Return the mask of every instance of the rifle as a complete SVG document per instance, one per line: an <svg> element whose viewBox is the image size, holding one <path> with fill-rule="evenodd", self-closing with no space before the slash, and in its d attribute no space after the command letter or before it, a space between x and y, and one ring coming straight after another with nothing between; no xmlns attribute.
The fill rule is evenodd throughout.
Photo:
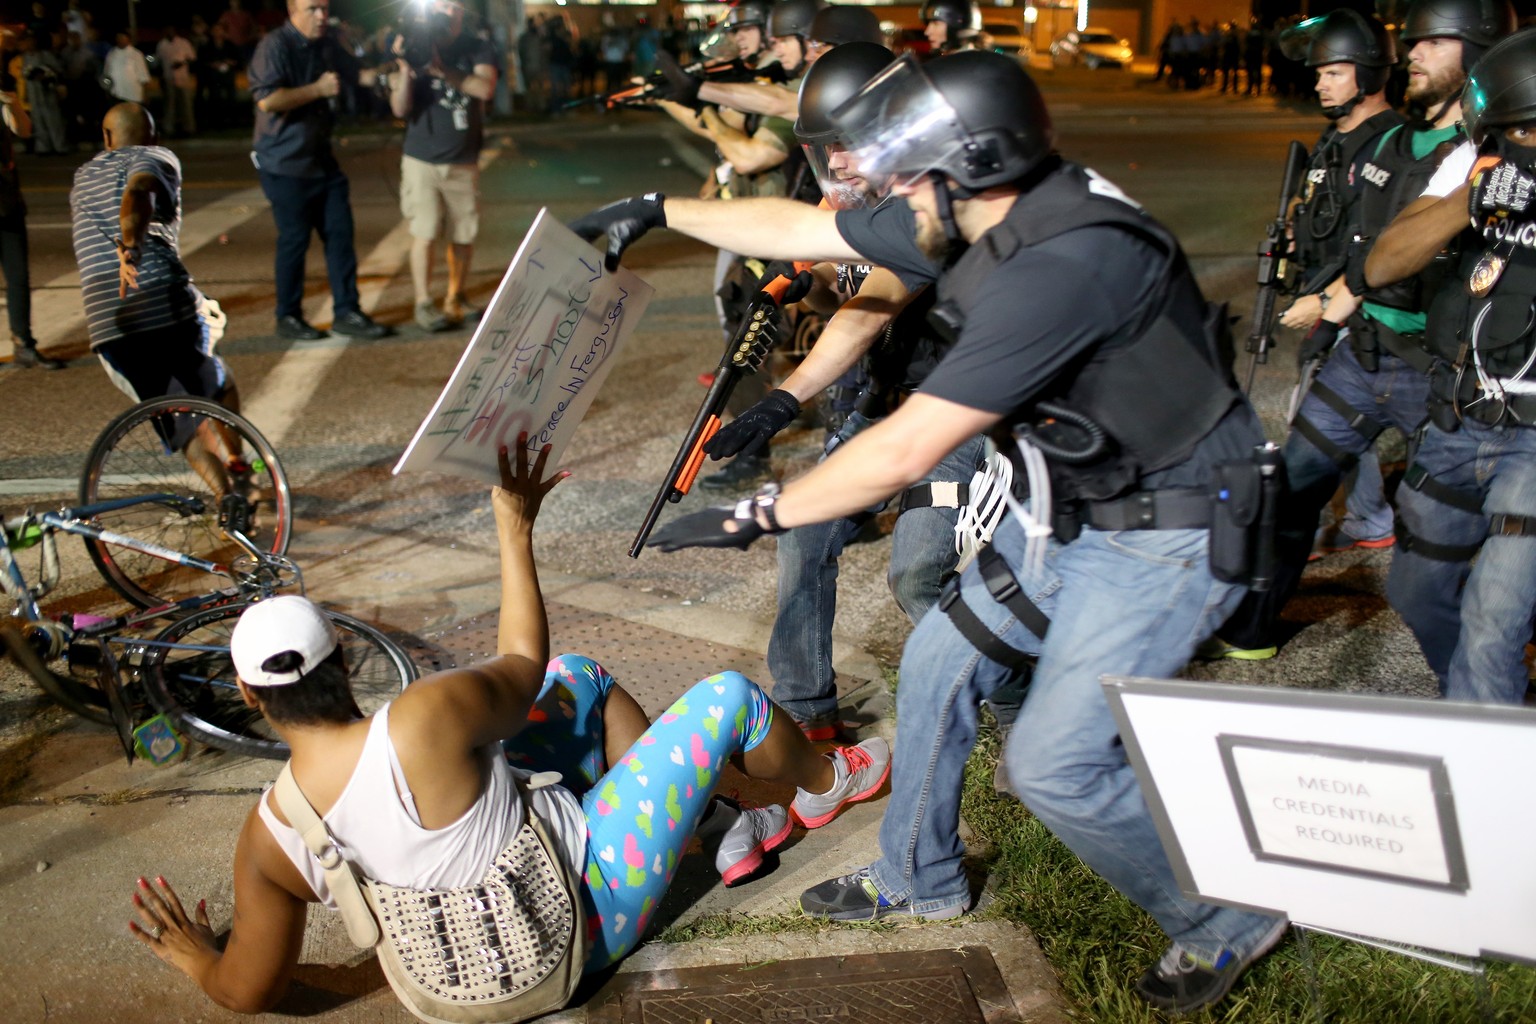
<svg viewBox="0 0 1536 1024"><path fill-rule="evenodd" d="M1293 140L1289 149L1276 214L1258 248L1258 289L1253 310L1252 325L1246 348L1251 357L1243 390L1245 394L1250 393L1258 363L1267 363L1275 312L1276 299L1284 283L1288 267L1288 240L1287 236L1289 205L1298 188L1308 160L1307 150L1301 143Z"/></svg>
<svg viewBox="0 0 1536 1024"><path fill-rule="evenodd" d="M702 77L705 82L716 83L782 82L786 79L782 66L776 63L755 69L739 57L729 60L692 64L682 69L687 73ZM661 71L654 71L640 83L606 95L601 93L568 102L565 107L571 108L589 104L601 104L608 108L648 106L654 99L667 99L668 83Z"/></svg>
<svg viewBox="0 0 1536 1024"><path fill-rule="evenodd" d="M691 489L705 458L703 447L721 427L720 413L738 381L744 375L757 372L777 341L777 314L795 278L780 273L759 291L750 302L735 333L726 346L714 376L714 380L676 454L661 486L654 498L629 551L630 558L638 558L666 503L677 503ZM795 276L809 269L811 263L794 263Z"/></svg>

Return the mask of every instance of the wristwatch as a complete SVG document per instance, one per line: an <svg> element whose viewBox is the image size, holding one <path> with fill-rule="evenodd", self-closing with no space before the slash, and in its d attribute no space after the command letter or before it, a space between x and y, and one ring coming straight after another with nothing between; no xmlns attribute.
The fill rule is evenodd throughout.
<svg viewBox="0 0 1536 1024"><path fill-rule="evenodd" d="M785 533L785 528L781 527L777 520L775 510L776 502L781 492L781 486L775 481L768 481L751 498L754 509L762 512L763 518L767 524L766 532L772 534Z"/></svg>

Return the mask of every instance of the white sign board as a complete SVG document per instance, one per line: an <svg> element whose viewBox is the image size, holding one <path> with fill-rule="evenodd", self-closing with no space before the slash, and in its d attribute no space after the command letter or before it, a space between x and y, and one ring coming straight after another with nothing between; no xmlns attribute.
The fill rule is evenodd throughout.
<svg viewBox="0 0 1536 1024"><path fill-rule="evenodd" d="M1181 888L1192 898L1284 915L1301 924L1466 955L1536 962L1536 859L1525 855L1536 843L1536 787L1520 784L1536 771L1536 711L1519 708L1214 683L1105 678L1105 692Z"/></svg>
<svg viewBox="0 0 1536 1024"><path fill-rule="evenodd" d="M501 445L514 446L520 433L526 431L530 450L552 445L549 467L553 470L653 294L651 287L622 267L610 274L604 267L602 255L542 209L536 217L448 383L393 470L432 470L494 483L498 481L497 454Z"/></svg>

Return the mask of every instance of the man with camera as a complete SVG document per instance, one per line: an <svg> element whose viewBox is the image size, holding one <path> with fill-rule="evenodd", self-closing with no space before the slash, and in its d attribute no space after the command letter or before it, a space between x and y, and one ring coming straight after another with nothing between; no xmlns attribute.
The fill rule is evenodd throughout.
<svg viewBox="0 0 1536 1024"><path fill-rule="evenodd" d="M360 307L349 184L331 149L336 100L343 86L358 82L370 88L378 81L376 72L360 68L350 51L329 33L329 0L288 0L289 22L262 38L248 71L250 91L257 107L252 156L277 227L275 274L277 334L295 341L314 341L327 335L303 320L304 264L312 232L322 237L335 314L331 331L349 337L375 339L390 335L391 329L372 320Z"/></svg>
<svg viewBox="0 0 1536 1024"><path fill-rule="evenodd" d="M465 291L478 224L478 159L483 143L484 104L493 97L497 80L495 54L490 43L464 30L465 9L457 0L434 0L407 23L394 47L399 71L389 76L391 111L407 124L402 156L400 195L402 216L409 222L412 239L410 266L415 295L415 320L425 331L434 332L454 328L478 316L479 311L466 304ZM435 239L444 234L448 282L441 310L434 304L430 289Z"/></svg>

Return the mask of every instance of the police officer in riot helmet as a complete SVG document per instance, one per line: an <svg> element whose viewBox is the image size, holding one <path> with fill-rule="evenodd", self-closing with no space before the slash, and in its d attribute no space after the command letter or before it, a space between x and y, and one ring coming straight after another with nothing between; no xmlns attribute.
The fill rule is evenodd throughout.
<svg viewBox="0 0 1536 1024"><path fill-rule="evenodd" d="M1429 422L1399 490L1400 542L1388 580L1388 598L1410 627L1442 682L1442 694L1450 699L1520 704L1529 684L1523 656L1536 606L1536 428L1536 382L1530 378L1536 350L1530 312L1536 292L1536 147L1536 30L1524 30L1493 44L1472 68L1460 102L1469 141L1444 160L1420 199L1409 206L1382 237L1366 264L1366 280L1377 287L1428 264L1450 263L1431 301L1424 340L1431 356Z"/></svg>
<svg viewBox="0 0 1536 1024"><path fill-rule="evenodd" d="M884 34L880 26L879 18L869 7L832 5L821 9L813 19L806 37L812 48L821 53L846 43L859 42L880 46L884 46Z"/></svg>
<svg viewBox="0 0 1536 1024"><path fill-rule="evenodd" d="M768 0L740 0L728 11L722 23L724 29L735 45L738 57L743 60L754 62L768 50L766 31L770 5Z"/></svg>
<svg viewBox="0 0 1536 1024"><path fill-rule="evenodd" d="M977 432L992 431L1029 487L1019 516L1004 518L985 549L915 628L901 663L891 807L880 832L880 858L862 870L815 885L801 896L805 912L837 919L953 918L971 906L957 824L962 780L983 700L1036 664L1029 694L1006 748L1011 788L1078 856L1152 914L1173 942L1136 985L1140 996L1160 1007L1183 1013L1216 1002L1285 932L1284 920L1186 899L1173 873L1100 686L1101 675L1176 675L1211 622L1236 606L1249 571L1232 540L1247 534L1210 497L1228 484L1258 489L1261 430L1223 355L1224 319L1205 302L1176 240L1111 182L1056 155L1054 129L1039 90L1016 59L970 50L919 65L908 57L895 62L834 114L864 174L889 175L897 202L831 214L777 201L747 201L725 218L702 203L645 197L617 202L572 224L586 238L608 233L611 252L649 227L668 226L717 245L770 234L776 258L858 259L937 283L939 314L956 340L914 395L799 479L763 489L734 509L709 510L674 520L653 537L658 547L746 546L761 535L851 514L892 496Z"/></svg>
<svg viewBox="0 0 1536 1024"><path fill-rule="evenodd" d="M981 12L972 0L926 0L921 9L919 19L923 23L925 35L929 42L932 54L940 54L955 51L961 46L963 33L974 33L981 29Z"/></svg>
<svg viewBox="0 0 1536 1024"><path fill-rule="evenodd" d="M1219 633L1231 646L1220 654L1254 657L1274 650L1277 616L1296 586L1308 556L1354 547L1388 547L1394 545L1394 517L1381 492L1379 469L1368 458L1381 431L1393 426L1412 439L1425 417L1431 359L1424 346L1428 301L1438 282L1414 276L1377 288L1365 281L1365 263L1374 242L1399 213L1419 197L1446 155L1462 140L1460 96L1464 81L1465 50L1482 48L1451 33L1489 33L1488 5L1479 0L1420 0L1407 10L1405 36L1410 48L1408 97L1421 117L1386 130L1359 150L1346 175L1354 189L1346 270L1318 294L1327 300L1322 316L1302 344L1301 361L1326 360L1297 411L1284 453L1291 492L1280 516L1278 544L1282 567L1275 585L1263 595L1252 595ZM1319 517L1338 481L1358 463L1363 469L1349 498L1349 515L1311 542ZM1443 659L1437 654L1436 672L1444 673Z"/></svg>
<svg viewBox="0 0 1536 1024"><path fill-rule="evenodd" d="M793 78L804 71L809 58L808 45L811 26L818 12L826 6L825 0L778 0L771 8L767 25L773 53L789 77Z"/></svg>
<svg viewBox="0 0 1536 1024"><path fill-rule="evenodd" d="M1390 109L1385 98L1386 80L1395 59L1395 47L1381 22L1348 9L1340 9L1287 30L1281 44L1288 53L1298 54L1304 47L1306 65L1316 70L1316 90L1329 123L1313 150L1293 220L1301 282L1301 296L1280 318L1285 327L1309 330L1323 313L1323 288L1343 270L1348 241L1348 206L1347 171L1361 147L1386 129L1404 122L1402 117Z"/></svg>

